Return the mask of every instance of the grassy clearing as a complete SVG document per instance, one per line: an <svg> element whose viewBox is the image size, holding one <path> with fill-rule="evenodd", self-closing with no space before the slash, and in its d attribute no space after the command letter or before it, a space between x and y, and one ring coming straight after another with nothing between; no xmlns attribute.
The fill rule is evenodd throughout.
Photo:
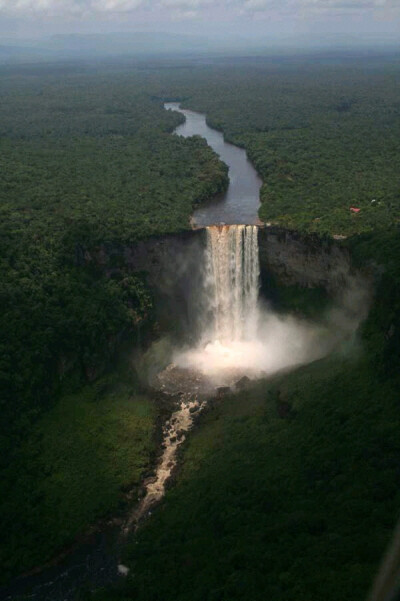
<svg viewBox="0 0 400 601"><path fill-rule="evenodd" d="M153 450L154 408L149 398L135 393L128 379L120 380L118 375L104 378L74 394L65 396L33 426L28 436L17 449L2 478L3 491L0 512L9 518L1 533L1 562L5 571L4 577L42 564L63 546L67 545L97 520L119 510L124 504L122 491L137 484Z"/></svg>

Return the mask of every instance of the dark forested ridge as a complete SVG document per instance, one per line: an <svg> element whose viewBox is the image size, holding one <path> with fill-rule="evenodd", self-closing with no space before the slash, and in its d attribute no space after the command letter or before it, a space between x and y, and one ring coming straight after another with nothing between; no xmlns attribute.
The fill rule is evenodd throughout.
<svg viewBox="0 0 400 601"><path fill-rule="evenodd" d="M385 271L376 281L376 294L369 316L361 328L357 349L341 351L290 373L261 381L245 391L213 403L185 447L181 472L152 519L130 541L124 552L123 562L132 569L127 580L114 589L100 592L90 597L99 601L241 601L246 600L303 601L365 601L399 516L400 500L400 406L399 402L400 332L400 237L394 230L352 237L350 246L356 264L363 267L373 258ZM292 292L292 310L298 310L301 297Z"/></svg>
<svg viewBox="0 0 400 601"><path fill-rule="evenodd" d="M164 110L160 103L137 91L134 84L105 81L100 78L55 80L51 78L4 79L2 87L2 112L0 124L1 193L2 321L3 350L1 374L5 385L14 401L5 405L4 410L18 411L25 396L31 408L40 406L43 389L51 391L62 370L60 362L83 361L99 349L102 354L109 338L149 313L149 295L136 278L106 279L99 273L79 268L76 255L99 244L118 245L130 244L143 237L187 229L194 204L220 191L226 183L226 170L201 138L181 139L168 133L180 122L181 116Z"/></svg>
<svg viewBox="0 0 400 601"><path fill-rule="evenodd" d="M75 75L61 78L44 73L39 76L21 77L3 75L1 89L0 144L0 260L1 274L0 297L0 391L2 419L1 454L5 469L2 473L2 522L6 528L2 534L2 564L8 572L22 571L46 559L61 545L75 536L85 525L69 474L64 474L57 458L52 455L56 448L45 432L27 440L27 427L46 409L52 409L61 392L68 393L95 379L112 364L123 339L134 339L138 328L149 328L152 322L152 298L144 280L127 272L121 260L110 278L96 262L85 263L85 252L97 248L121 248L145 237L189 229L189 219L195 204L220 192L227 184L227 169L201 138L182 139L169 133L182 119L181 115L163 110L162 102L152 99L134 80ZM63 476L66 480L65 508L69 504L74 508L62 529L54 536L41 536L38 531L49 532L61 518L63 503L54 514L54 505L59 502ZM86 520L86 524L110 507L93 489L91 499L98 506ZM49 485L47 491L39 473L47 472L51 481L61 468L60 487ZM46 468L26 459L26 455L39 456L39 448L48 462ZM111 477L123 483L123 471L120 465ZM76 455L83 453L80 437L76 437ZM80 404L74 400L76 411L84 410L85 396ZM71 418L71 409L64 403L66 414L60 420ZM115 404L115 420L121 405ZM138 437L138 445L148 444Z"/></svg>
<svg viewBox="0 0 400 601"><path fill-rule="evenodd" d="M185 106L207 113L208 122L245 149L263 179L260 216L265 221L327 235L349 236L344 242L360 268L373 266L377 292L371 313L362 331L362 353L351 361L341 356L298 371L284 381L266 382L210 411L186 449L184 470L158 514L127 553L126 561L140 577L129 581L125 590L105 593L105 598L184 601L270 598L274 601L336 599L362 600L393 527L400 502L398 494L398 374L400 350L400 255L397 225L399 214L400 65L396 56L384 61L270 61L266 59L188 64L184 61L103 68L84 65L45 65L1 69L0 169L0 373L3 426L0 439L3 464L1 553L4 579L44 562L97 519L120 507L121 491L138 482L152 452L155 408L128 367L104 376L115 364L122 342L153 326L152 292L142 277L131 275L119 257L111 278L99 265L84 258L91 249L123 248L145 237L187 230L193 206L223 190L227 182L226 169L200 138L182 139L170 134L183 117L162 108L163 100L181 100ZM293 410L289 419L282 419L275 410L282 397Z"/></svg>
<svg viewBox="0 0 400 601"><path fill-rule="evenodd" d="M280 380L265 382L238 397L228 399L208 413L186 448L183 471L174 489L169 492L163 506L125 551L124 562L131 567L132 575L120 590L99 594L98 600L177 601L251 600L297 601L301 599L313 601L326 600L364 601L380 560L392 533L399 507L398 470L400 451L397 434L400 421L397 392L399 381L383 382L375 379L369 362L350 365L335 357L329 361L314 364ZM280 403L289 408L285 419L279 410Z"/></svg>

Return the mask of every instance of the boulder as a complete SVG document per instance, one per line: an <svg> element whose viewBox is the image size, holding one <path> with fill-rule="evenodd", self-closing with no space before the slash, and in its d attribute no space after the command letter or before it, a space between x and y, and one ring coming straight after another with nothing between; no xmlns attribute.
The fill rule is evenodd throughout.
<svg viewBox="0 0 400 601"><path fill-rule="evenodd" d="M217 394L217 398L221 398L225 396L231 392L231 388L228 386L221 386L223 387L218 387L216 390Z"/></svg>
<svg viewBox="0 0 400 601"><path fill-rule="evenodd" d="M283 419L291 418L292 414L292 407L287 401L279 400L277 402L277 412L279 417Z"/></svg>
<svg viewBox="0 0 400 601"><path fill-rule="evenodd" d="M118 567L118 573L122 576L127 576L130 570L129 567L126 566L122 564L119 564Z"/></svg>
<svg viewBox="0 0 400 601"><path fill-rule="evenodd" d="M243 390L248 387L251 381L250 378L245 375L239 380L235 383L235 388L240 391Z"/></svg>

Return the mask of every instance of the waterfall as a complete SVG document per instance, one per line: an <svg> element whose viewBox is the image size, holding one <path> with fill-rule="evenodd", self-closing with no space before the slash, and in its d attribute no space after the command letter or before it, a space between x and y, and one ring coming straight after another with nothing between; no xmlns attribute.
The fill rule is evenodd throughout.
<svg viewBox="0 0 400 601"><path fill-rule="evenodd" d="M225 225L207 227L207 242L205 266L205 281L206 313L205 320L211 327L209 334L212 338L226 344L232 341L238 341L251 339L256 335L258 318L259 261L258 252L258 227L253 225Z"/></svg>
<svg viewBox="0 0 400 601"><path fill-rule="evenodd" d="M321 326L298 319L291 315L282 316L273 312L265 303L262 307L258 297L260 274L258 239L258 227L253 225L207 226L206 231L207 238L202 271L203 275L202 290L197 296L193 308L198 316L197 341L193 346L175 350L171 372L181 377L176 379L179 390L183 390L185 377L199 395L204 394L208 386L227 386L235 388L244 375L251 379L277 372L281 369L299 365L319 358L330 352L341 336L336 330L344 317L333 316L335 331L331 333L327 320Z"/></svg>

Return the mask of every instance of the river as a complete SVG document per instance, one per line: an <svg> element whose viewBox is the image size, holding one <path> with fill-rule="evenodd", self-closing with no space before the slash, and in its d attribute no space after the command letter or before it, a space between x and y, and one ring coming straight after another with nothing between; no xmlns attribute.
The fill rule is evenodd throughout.
<svg viewBox="0 0 400 601"><path fill-rule="evenodd" d="M71 601L75 599L78 590L83 587L89 590L110 584L118 579L118 560L121 538L121 526L109 526L89 537L55 565L44 569L39 573L15 580L9 587L0 588L0 599L10 601L15 599L27 601ZM185 115L186 122L176 128L175 133L187 137L195 135L201 135L228 166L230 183L226 192L218 199L201 206L194 212L193 219L197 227L218 224L256 224L259 204L259 191L262 183L255 170L249 161L244 150L225 142L222 134L207 125L205 115L180 108L179 103L165 103L165 109L178 111ZM187 431L191 426L190 410L194 401L191 399L178 410L174 419L182 432L187 421ZM155 483L156 492L149 486L148 498L157 497L160 488L163 492L165 479L161 472L161 476ZM164 460L171 464L175 460L167 454L180 444L180 440L167 445ZM165 428L165 437L175 441L174 431L169 426ZM141 503L136 511L142 512ZM147 509L146 498L143 509ZM163 462L159 466L162 473Z"/></svg>
<svg viewBox="0 0 400 601"><path fill-rule="evenodd" d="M247 157L246 151L225 141L222 134L206 124L206 115L192 111L180 108L180 103L171 102L164 105L166 109L181 112L185 117L186 121L175 129L175 134L187 137L198 135L204 137L212 148L229 167L229 185L227 190L218 201L213 200L199 207L193 214L193 221L198 226L204 226L220 224L247 224L252 225L258 223L259 194L262 182L254 168Z"/></svg>

